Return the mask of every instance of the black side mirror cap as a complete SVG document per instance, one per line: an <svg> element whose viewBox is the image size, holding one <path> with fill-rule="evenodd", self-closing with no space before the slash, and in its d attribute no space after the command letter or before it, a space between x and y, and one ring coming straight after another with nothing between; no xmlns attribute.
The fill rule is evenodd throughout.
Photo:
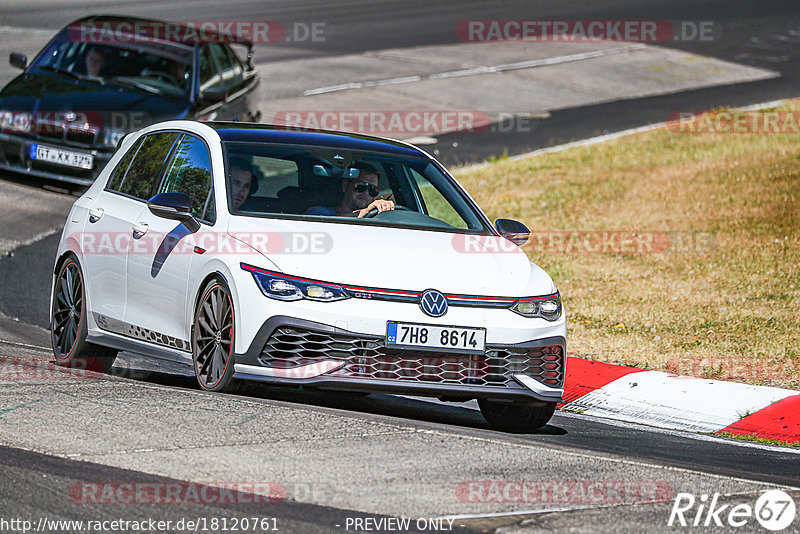
<svg viewBox="0 0 800 534"><path fill-rule="evenodd" d="M507 219L497 219L495 223L495 227L502 236L519 246L524 245L528 240L530 236L530 230L523 224L515 220Z"/></svg>
<svg viewBox="0 0 800 534"><path fill-rule="evenodd" d="M191 213L191 199L187 194L179 192L171 192L169 193L161 193L154 196L147 202L148 209L155 215L167 219L180 221L193 233L200 229L199 223Z"/></svg>
<svg viewBox="0 0 800 534"><path fill-rule="evenodd" d="M205 90L199 95L201 101L208 104L212 104L222 102L226 99L226 93L225 89L217 87L212 87Z"/></svg>
<svg viewBox="0 0 800 534"><path fill-rule="evenodd" d="M11 53L9 57L9 62L11 66L18 68L23 70L27 68L27 62L28 60L26 55L19 53Z"/></svg>

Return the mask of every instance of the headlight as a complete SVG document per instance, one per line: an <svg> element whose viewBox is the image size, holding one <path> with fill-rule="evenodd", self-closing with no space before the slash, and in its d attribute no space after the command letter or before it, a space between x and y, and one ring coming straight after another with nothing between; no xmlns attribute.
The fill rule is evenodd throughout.
<svg viewBox="0 0 800 534"><path fill-rule="evenodd" d="M304 299L327 302L350 298L349 294L339 285L291 276L266 270L243 263L240 263L241 268L251 273L260 289L265 296L278 300L287 301L294 301Z"/></svg>
<svg viewBox="0 0 800 534"><path fill-rule="evenodd" d="M123 130L111 129L109 128L104 130L104 144L108 146L116 148L122 138L125 136L126 132Z"/></svg>
<svg viewBox="0 0 800 534"><path fill-rule="evenodd" d="M7 130L29 133L31 131L32 121L32 114L25 112L13 112L5 110L0 110L0 128Z"/></svg>
<svg viewBox="0 0 800 534"><path fill-rule="evenodd" d="M545 319L549 321L557 321L561 316L562 308L560 296L557 292L557 294L540 297L521 298L509 309L523 316L532 318L536 317Z"/></svg>

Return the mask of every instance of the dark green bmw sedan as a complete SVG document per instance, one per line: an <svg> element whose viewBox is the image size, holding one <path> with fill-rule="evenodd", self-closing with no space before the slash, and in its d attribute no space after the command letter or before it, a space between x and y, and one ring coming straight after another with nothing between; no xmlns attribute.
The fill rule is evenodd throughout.
<svg viewBox="0 0 800 534"><path fill-rule="evenodd" d="M39 177L82 185L91 184L113 154L121 138L128 132L168 119L226 120L257 121L261 115L257 108L259 76L252 62L253 43L241 37L163 21L108 15L83 18L65 26L30 63L25 55L11 53L10 64L25 71L0 90L0 169Z"/></svg>

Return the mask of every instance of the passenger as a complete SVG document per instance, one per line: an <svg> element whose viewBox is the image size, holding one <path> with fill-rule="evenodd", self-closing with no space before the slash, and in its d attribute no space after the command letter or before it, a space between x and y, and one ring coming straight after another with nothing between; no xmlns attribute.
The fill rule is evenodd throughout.
<svg viewBox="0 0 800 534"><path fill-rule="evenodd" d="M380 192L378 187L379 175L376 167L364 162L358 162L349 168L359 169L359 176L355 178L346 178L342 180L340 190L343 194L341 202L336 207L320 206L313 206L307 210L306 215L340 216L344 215L364 218L372 209L377 209L379 213L396 209L393 201L382 199L374 199Z"/></svg>

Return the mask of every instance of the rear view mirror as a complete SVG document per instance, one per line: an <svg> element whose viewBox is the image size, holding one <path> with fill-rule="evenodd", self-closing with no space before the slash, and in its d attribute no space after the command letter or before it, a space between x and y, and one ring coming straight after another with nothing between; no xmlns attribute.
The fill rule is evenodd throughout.
<svg viewBox="0 0 800 534"><path fill-rule="evenodd" d="M530 231L523 223L509 219L497 219L495 223L496 228L501 235L512 242L519 246L521 246L526 243L530 236Z"/></svg>
<svg viewBox="0 0 800 534"><path fill-rule="evenodd" d="M27 67L27 56L23 54L19 53L11 53L9 57L9 61L10 65L23 70Z"/></svg>
<svg viewBox="0 0 800 534"><path fill-rule="evenodd" d="M330 177L331 175L330 170L325 167L325 166L318 164L313 166L313 174L317 176L326 177Z"/></svg>

